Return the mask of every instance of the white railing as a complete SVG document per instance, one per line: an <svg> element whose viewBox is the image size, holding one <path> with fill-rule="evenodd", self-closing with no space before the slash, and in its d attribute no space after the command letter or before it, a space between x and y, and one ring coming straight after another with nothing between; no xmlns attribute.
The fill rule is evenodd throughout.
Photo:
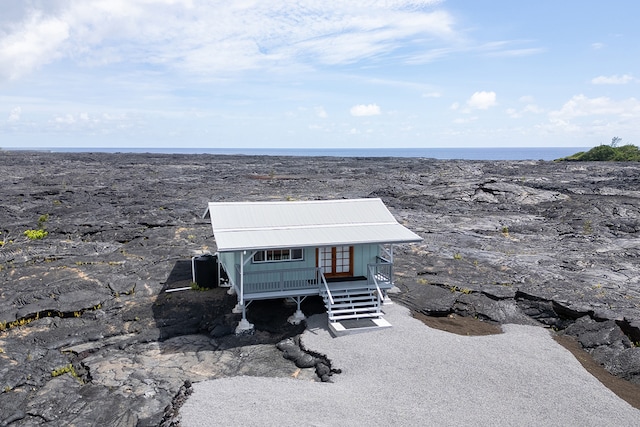
<svg viewBox="0 0 640 427"><path fill-rule="evenodd" d="M369 275L368 280L371 281L375 280L378 283L382 283L386 285L392 285L393 269L392 271L393 264L378 257L379 262L372 264L368 264Z"/></svg>
<svg viewBox="0 0 640 427"><path fill-rule="evenodd" d="M325 277L323 273L318 268L318 272L321 281L324 286L326 292L330 302L333 306L334 300L332 296L331 292Z"/></svg>
<svg viewBox="0 0 640 427"><path fill-rule="evenodd" d="M317 268L317 274L319 277L319 279L323 285L327 295L327 297L330 303L325 305L327 305L327 314L329 319L333 319L333 306L335 303L329 287L325 277L323 273L320 268Z"/></svg>
<svg viewBox="0 0 640 427"><path fill-rule="evenodd" d="M378 284L377 276L375 270L374 265L369 265L369 273L373 283L375 287L377 298L378 300L376 313L380 313L381 308L380 308L382 303L384 300L384 296Z"/></svg>
<svg viewBox="0 0 640 427"><path fill-rule="evenodd" d="M317 268L313 268L283 269L283 270L244 272L243 282L244 294L247 295L254 293L277 292L281 292L306 289L318 289L318 281ZM236 265L236 276L240 282L240 268Z"/></svg>

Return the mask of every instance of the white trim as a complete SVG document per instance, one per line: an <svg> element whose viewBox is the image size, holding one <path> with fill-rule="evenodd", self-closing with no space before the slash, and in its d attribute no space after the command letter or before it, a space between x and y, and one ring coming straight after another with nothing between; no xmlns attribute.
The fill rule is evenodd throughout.
<svg viewBox="0 0 640 427"><path fill-rule="evenodd" d="M294 248L276 248L262 249L254 251L251 257L251 264L266 264L286 262L297 262L304 261L304 248L300 247L296 247ZM267 252L272 251L284 251L288 249L290 258L282 259L267 259ZM254 256L260 252L264 252L265 256L264 260L256 261ZM292 251L301 251L301 258L291 258Z"/></svg>
<svg viewBox="0 0 640 427"><path fill-rule="evenodd" d="M348 223L325 224L288 226L278 226L243 228L218 228L215 230L222 232L246 232L251 231L274 230L274 231L281 230L312 229L332 228L339 227L350 227L355 225L360 226L370 226L393 225L399 224L397 222L391 221L387 221L385 222L357 223L358 224Z"/></svg>

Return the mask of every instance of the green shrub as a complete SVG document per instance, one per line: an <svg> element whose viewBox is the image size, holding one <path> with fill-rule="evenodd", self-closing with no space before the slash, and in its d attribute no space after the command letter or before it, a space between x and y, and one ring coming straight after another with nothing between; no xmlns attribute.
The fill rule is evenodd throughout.
<svg viewBox="0 0 640 427"><path fill-rule="evenodd" d="M25 230L23 234L30 240L37 240L42 239L48 235L48 232L44 230L40 229L35 230L31 229L27 229L29 230Z"/></svg>
<svg viewBox="0 0 640 427"><path fill-rule="evenodd" d="M640 161L640 151L637 146L630 144L622 146L602 145L593 148L586 152L580 152L564 158L557 159L561 161Z"/></svg>

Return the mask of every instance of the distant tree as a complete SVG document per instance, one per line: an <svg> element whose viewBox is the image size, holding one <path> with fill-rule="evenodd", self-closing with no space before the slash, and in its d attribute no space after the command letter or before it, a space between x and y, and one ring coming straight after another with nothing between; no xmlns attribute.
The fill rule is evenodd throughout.
<svg viewBox="0 0 640 427"><path fill-rule="evenodd" d="M579 152L565 158L557 159L560 161L640 161L640 150L637 146L630 144L619 146L619 144L623 138L613 137L610 145L601 144L586 152Z"/></svg>
<svg viewBox="0 0 640 427"><path fill-rule="evenodd" d="M595 147L582 155L580 160L585 161L608 161L613 159L615 155L615 150L612 146L606 145L601 145L596 147Z"/></svg>

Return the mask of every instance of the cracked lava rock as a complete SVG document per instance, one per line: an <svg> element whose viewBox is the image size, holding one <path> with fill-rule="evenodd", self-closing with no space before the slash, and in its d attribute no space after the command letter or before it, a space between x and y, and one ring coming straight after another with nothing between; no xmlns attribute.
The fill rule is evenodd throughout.
<svg viewBox="0 0 640 427"><path fill-rule="evenodd" d="M178 425L180 404L189 395L191 382L236 375L293 376L301 380L325 381L340 368L296 346L296 337L305 327L289 325L286 320L296 307L284 301L255 301L248 310L249 321L257 326L253 335L232 335L238 317L230 312L237 301L222 288L165 292L191 284L191 257L216 250L209 222L201 217L207 202L381 197L399 221L423 237L422 243L395 247L394 254L397 291L393 298L427 316L463 315L497 323L538 324L576 338L594 359L618 377L640 385L640 165L629 163L581 163L530 161L448 161L414 158L349 158L22 152L0 152L0 425ZM322 312L321 302L309 297L302 307L306 315Z"/></svg>

